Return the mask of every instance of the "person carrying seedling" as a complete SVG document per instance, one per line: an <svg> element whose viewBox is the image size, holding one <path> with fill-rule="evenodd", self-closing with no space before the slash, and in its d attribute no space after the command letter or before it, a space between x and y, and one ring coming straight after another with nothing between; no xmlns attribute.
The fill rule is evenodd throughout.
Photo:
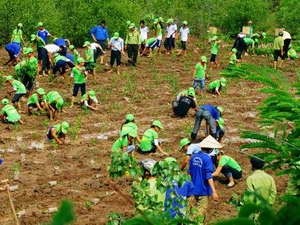
<svg viewBox="0 0 300 225"><path fill-rule="evenodd" d="M65 56L62 55L58 53L56 53L55 52L54 57L53 74L56 75L58 71L59 72L61 76L65 77L65 75L67 68L68 67L72 69L75 65L74 64L70 59Z"/></svg>
<svg viewBox="0 0 300 225"><path fill-rule="evenodd" d="M284 45L283 32L280 31L278 34L278 38L277 36L274 40L273 46L274 50L274 69L277 69L277 64L279 56L282 59L280 64L279 65L280 68L282 65L282 61L284 60L283 53L284 53L283 50Z"/></svg>
<svg viewBox="0 0 300 225"><path fill-rule="evenodd" d="M98 102L95 91L93 90L91 90L89 91L81 97L81 105L82 107L96 111L97 110L97 106Z"/></svg>
<svg viewBox="0 0 300 225"><path fill-rule="evenodd" d="M194 75L193 86L196 91L197 94L201 94L204 90L205 86L206 70L206 66L207 60L206 56L201 56L201 61L196 64L193 75Z"/></svg>
<svg viewBox="0 0 300 225"><path fill-rule="evenodd" d="M11 76L7 76L6 78L6 82L7 82L12 86L13 90L9 90L8 93L9 94L15 93L12 99L12 103L16 106L19 111L21 112L21 106L20 101L26 94L27 93L26 88L23 83L17 80L13 79L13 77Z"/></svg>
<svg viewBox="0 0 300 225"><path fill-rule="evenodd" d="M163 151L160 145L158 137L158 133L163 127L162 123L158 120L154 120L151 125L151 127L144 132L143 136L139 145L138 149L137 149L139 153L144 154L151 153L155 153L157 149L161 154L168 155L167 153Z"/></svg>
<svg viewBox="0 0 300 225"><path fill-rule="evenodd" d="M111 47L111 52L110 65L111 69L107 72L112 72L113 70L113 66L115 63L116 61L117 67L117 72L118 76L120 73L121 57L122 53L124 56L124 41L123 39L119 37L119 33L117 32L115 32L109 43L110 49Z"/></svg>
<svg viewBox="0 0 300 225"><path fill-rule="evenodd" d="M216 169L212 175L213 177L217 177L221 174L220 173L224 174L229 181L227 185L227 187L232 187L235 185L235 181L233 180L237 180L242 178L242 169L240 165L236 162L236 160L229 156L225 155L223 151L221 151L217 150L216 153L218 165Z"/></svg>
<svg viewBox="0 0 300 225"><path fill-rule="evenodd" d="M74 45L70 45L69 48L72 53L74 57L74 61L73 62L75 65L78 64L78 58L80 58L81 57L79 52L78 51L75 47Z"/></svg>
<svg viewBox="0 0 300 225"><path fill-rule="evenodd" d="M21 52L21 47L19 43L16 43L12 42L5 45L5 50L8 52L9 56L9 60L5 63L3 64L5 65L9 65L7 66L14 65L19 61L19 57Z"/></svg>
<svg viewBox="0 0 300 225"><path fill-rule="evenodd" d="M91 46L91 43L89 41L85 41L83 47L86 48L85 53L85 62L84 66L85 66L87 71L91 74L94 75L95 62L94 55L94 51Z"/></svg>
<svg viewBox="0 0 300 225"><path fill-rule="evenodd" d="M120 133L120 137L115 141L112 147L112 151L124 150L125 151L129 153L135 150L135 140L137 136L137 131L129 127L125 127L127 128L122 129Z"/></svg>
<svg viewBox="0 0 300 225"><path fill-rule="evenodd" d="M188 26L188 22L187 21L183 21L182 24L182 26L179 31L181 43L181 49L179 53L178 52L178 56L183 54L185 57L186 53L187 45L189 33L190 31Z"/></svg>
<svg viewBox="0 0 300 225"><path fill-rule="evenodd" d="M23 124L23 122L20 115L14 106L11 104L10 103L8 99L4 98L3 100L2 98L1 104L4 105L1 110L0 113L0 118L2 122L7 123L15 124L18 123Z"/></svg>
<svg viewBox="0 0 300 225"><path fill-rule="evenodd" d="M225 78L224 79L223 77L219 79L214 81L210 82L208 86L208 91L213 94L215 95L219 95L220 97L221 93L220 94L221 90L225 87L227 82Z"/></svg>
<svg viewBox="0 0 300 225"><path fill-rule="evenodd" d="M218 37L217 36L213 36L209 41L209 42L211 45L210 51L211 55L210 60L210 64L214 67L218 67L218 64L216 59L220 49L220 42L222 41L218 40Z"/></svg>
<svg viewBox="0 0 300 225"><path fill-rule="evenodd" d="M84 59L80 58L79 57L78 62L79 64L72 68L71 77L73 77L74 81L73 89L73 93L70 107L73 107L74 101L80 89L81 93L81 97L82 96L86 94L86 85L87 73L84 66Z"/></svg>
<svg viewBox="0 0 300 225"><path fill-rule="evenodd" d="M46 98L45 94L46 94L45 90L43 88L39 88L35 91L37 92L33 94L28 98L27 103L28 115L31 115L33 110L33 109L37 109L39 111L43 111L45 109L46 105Z"/></svg>
<svg viewBox="0 0 300 225"><path fill-rule="evenodd" d="M46 103L47 101L46 107L48 111L49 115L49 119L51 120L55 120L58 112L61 112L64 104L64 101L61 95L56 91L51 91L47 93L46 98Z"/></svg>
<svg viewBox="0 0 300 225"><path fill-rule="evenodd" d="M47 135L48 140L55 140L57 144L59 144L61 145L65 143L65 139L66 135L68 132L70 126L68 122L64 121L48 128L46 137Z"/></svg>
<svg viewBox="0 0 300 225"><path fill-rule="evenodd" d="M20 47L23 42L24 44L23 33L22 29L23 25L22 23L18 23L17 27L13 30L11 38L11 42L14 43L16 43L20 45Z"/></svg>
<svg viewBox="0 0 300 225"><path fill-rule="evenodd" d="M194 126L191 135L192 140L195 140L197 136L199 129L200 129L202 120L205 119L206 123L206 134L207 132L209 127L209 134L216 138L216 120L218 120L221 116L222 111L223 113L223 108L219 106L209 105L211 104L207 104L205 105L199 106L199 108L196 114Z"/></svg>
<svg viewBox="0 0 300 225"><path fill-rule="evenodd" d="M231 51L232 53L230 57L229 64L229 66L236 66L237 62L238 62L237 55L236 56L237 52L237 49L235 48L234 47Z"/></svg>
<svg viewBox="0 0 300 225"><path fill-rule="evenodd" d="M193 89L188 89L187 97L186 95L181 96L178 101L173 101L172 104L173 111L175 116L182 117L186 116L190 108L194 109L196 112L196 108L195 95L194 87Z"/></svg>

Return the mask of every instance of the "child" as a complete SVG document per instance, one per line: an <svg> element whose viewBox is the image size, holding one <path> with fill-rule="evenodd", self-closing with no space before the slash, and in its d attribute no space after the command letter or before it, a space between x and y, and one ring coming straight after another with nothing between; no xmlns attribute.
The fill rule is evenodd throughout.
<svg viewBox="0 0 300 225"><path fill-rule="evenodd" d="M237 51L236 47L235 49L234 47L231 51L232 53L230 57L229 66L236 66L236 65L238 61L237 60L237 55L236 57Z"/></svg>
<svg viewBox="0 0 300 225"><path fill-rule="evenodd" d="M28 115L31 115L34 108L36 108L40 111L43 111L45 107L45 94L46 94L44 89L42 88L38 88L35 93L30 96L27 101Z"/></svg>
<svg viewBox="0 0 300 225"><path fill-rule="evenodd" d="M0 118L4 123L8 123L15 124L19 122L21 124L23 124L23 122L20 115L17 111L13 105L9 104L9 100L5 98L0 103L5 106L0 110Z"/></svg>
<svg viewBox="0 0 300 225"><path fill-rule="evenodd" d="M209 83L208 87L208 91L216 95L222 95L220 94L222 87L223 89L226 85L226 81L227 82L225 78L222 78L217 80L210 82L212 83Z"/></svg>
<svg viewBox="0 0 300 225"><path fill-rule="evenodd" d="M49 113L49 116L50 120L56 119L56 116L59 111L63 111L62 110L64 103L64 101L61 95L56 91L50 91L46 96L46 107Z"/></svg>
<svg viewBox="0 0 300 225"><path fill-rule="evenodd" d="M223 118L222 117L218 117L220 118L215 121L217 122L216 126L217 124L216 129L216 137L217 141L221 143L223 137L225 133L225 122Z"/></svg>
<svg viewBox="0 0 300 225"><path fill-rule="evenodd" d="M9 56L9 60L3 65L14 65L19 61L19 57L21 52L21 47L19 43L11 42L13 43L6 44L5 46L5 50L8 52Z"/></svg>
<svg viewBox="0 0 300 225"><path fill-rule="evenodd" d="M24 44L24 40L22 34L23 36L23 32L22 29L23 25L22 23L18 23L18 25L17 25L16 29L13 30L11 40L12 43L16 43L20 45L21 46L22 41Z"/></svg>
<svg viewBox="0 0 300 225"><path fill-rule="evenodd" d="M68 132L69 128L69 123L65 121L64 122L57 124L49 128L47 132L47 137L49 140L53 140L54 139L57 143L58 144L64 144L65 140L65 137Z"/></svg>
<svg viewBox="0 0 300 225"><path fill-rule="evenodd" d="M206 56L201 56L201 61L196 64L194 71L194 75L193 86L197 93L197 94L201 94L203 91L205 87L206 70L206 66L207 60Z"/></svg>
<svg viewBox="0 0 300 225"><path fill-rule="evenodd" d="M79 64L72 68L71 77L75 78L74 79L73 93L71 103L71 107L73 107L74 101L77 95L80 88L81 94L81 96L85 95L86 91L86 79L87 73L84 66L84 59L80 58L79 57L78 62Z"/></svg>
<svg viewBox="0 0 300 225"><path fill-rule="evenodd" d="M135 122L135 118L133 114L128 114L125 116L125 120L121 127L120 134L124 129L128 129L129 128L133 130L138 134L138 127ZM140 139L138 135L137 134L136 138L139 143L140 141Z"/></svg>
<svg viewBox="0 0 300 225"><path fill-rule="evenodd" d="M97 106L98 102L95 91L94 90L90 90L90 91L83 95L81 99L81 103L82 107L90 109L95 111L97 110Z"/></svg>
<svg viewBox="0 0 300 225"><path fill-rule="evenodd" d="M114 143L112 147L112 151L125 150L123 151L130 152L131 152L136 149L135 148L134 141L137 136L137 132L135 130L128 127L124 129L123 128L120 134L120 136Z"/></svg>
<svg viewBox="0 0 300 225"><path fill-rule="evenodd" d="M141 55L142 56L146 56L148 54L148 57L152 57L152 53L158 46L159 48L159 40L157 38L153 37L154 38L150 38L145 41L145 47L142 52ZM147 53L149 52L149 54Z"/></svg>
<svg viewBox="0 0 300 225"><path fill-rule="evenodd" d="M21 110L21 106L20 101L21 100L23 96L25 96L27 92L26 93L26 88L23 83L17 80L13 79L13 77L11 76L7 76L5 81L12 85L13 89L13 90L7 92L10 94L14 92L16 92L15 93L12 99L12 103L17 106L18 110L22 111Z"/></svg>
<svg viewBox="0 0 300 225"><path fill-rule="evenodd" d="M182 55L180 54L186 55L186 45L188 40L188 36L190 31L187 25L188 25L187 21L183 21L182 26L180 29L179 34L180 32L181 44L181 50L178 55Z"/></svg>
<svg viewBox="0 0 300 225"><path fill-rule="evenodd" d="M85 62L84 66L85 66L87 71L91 74L94 75L95 62L94 55L94 51L91 46L91 43L89 41L85 41L83 47L86 48L85 53Z"/></svg>
<svg viewBox="0 0 300 225"><path fill-rule="evenodd" d="M119 70L121 63L121 54L124 54L124 41L123 39L119 37L119 33L117 32L115 32L109 43L109 45L111 49L111 56L110 63L111 69L107 72L112 72L113 70L113 66L116 61L117 67L117 72L118 76L120 74L120 70Z"/></svg>
<svg viewBox="0 0 300 225"><path fill-rule="evenodd" d="M74 45L70 45L69 48L72 53L73 53L74 59L73 63L74 63L75 65L79 62L77 61L79 57L80 59L80 54L77 50Z"/></svg>
<svg viewBox="0 0 300 225"><path fill-rule="evenodd" d="M210 41L211 45L210 53L211 52L210 64L216 67L218 66L216 59L220 48L220 41L217 40L218 37L217 36L213 36Z"/></svg>
<svg viewBox="0 0 300 225"><path fill-rule="evenodd" d="M67 66L71 68L73 68L75 66L73 62L71 60L64 56L59 54L60 53L55 53L54 56L54 60L53 73L55 76L58 71L64 78L64 76L66 72Z"/></svg>

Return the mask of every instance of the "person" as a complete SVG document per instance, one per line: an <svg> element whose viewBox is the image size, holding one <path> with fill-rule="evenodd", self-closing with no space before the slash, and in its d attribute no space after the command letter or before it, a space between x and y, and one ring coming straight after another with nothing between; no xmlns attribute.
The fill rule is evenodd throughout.
<svg viewBox="0 0 300 225"><path fill-rule="evenodd" d="M201 146L200 148L199 144L193 144L188 138L184 138L180 140L179 145L179 151L184 153L185 155L185 156L182 161L180 166L181 170L184 170L188 164L190 159L190 156L194 153L198 153L196 152L201 151Z"/></svg>
<svg viewBox="0 0 300 225"><path fill-rule="evenodd" d="M74 45L70 45L69 48L72 53L74 57L74 61L73 62L75 65L78 64L78 58L80 58L81 57L79 52L78 51L75 47Z"/></svg>
<svg viewBox="0 0 300 225"><path fill-rule="evenodd" d="M209 131L210 130L209 134L216 138L216 120L218 120L221 116L222 111L223 113L223 108L219 106L209 105L211 104L208 104L200 106L196 114L196 116L194 126L191 135L192 140L196 139L199 129L200 129L202 120L205 119L206 121L206 131L207 131L209 127Z"/></svg>
<svg viewBox="0 0 300 225"><path fill-rule="evenodd" d="M148 53L148 57L152 57L152 53L155 49L159 47L159 45L160 41L157 38L153 37L148 39L145 42L145 49L144 47L142 54L141 52L141 56L146 56Z"/></svg>
<svg viewBox="0 0 300 225"><path fill-rule="evenodd" d="M222 77L222 78L216 80L209 83L208 87L208 91L214 94L215 95L220 95L218 96L222 95L220 93L223 88L226 87L227 80L226 79Z"/></svg>
<svg viewBox="0 0 300 225"><path fill-rule="evenodd" d="M247 55L249 51L248 50L249 47L253 49L255 46L255 42L252 38L248 37L245 37L244 36L243 41L245 44L245 49L244 49L245 51L245 55Z"/></svg>
<svg viewBox="0 0 300 225"><path fill-rule="evenodd" d="M57 52L57 53L54 54L54 61L53 70L53 74L56 75L58 71L64 78L64 76L66 72L68 66L71 69L75 66L73 62L68 58L65 56L64 56Z"/></svg>
<svg viewBox="0 0 300 225"><path fill-rule="evenodd" d="M179 31L181 44L181 49L179 53L177 54L180 55L186 55L187 45L188 38L190 30L189 31L188 23L187 21L183 21L182 24L182 26Z"/></svg>
<svg viewBox="0 0 300 225"><path fill-rule="evenodd" d="M218 165L216 169L212 175L213 177L217 177L221 174L220 173L224 174L229 181L227 185L227 187L233 187L235 184L235 180L241 179L242 175L242 169L241 167L236 160L231 157L227 155L225 155L223 151L217 151L216 153Z"/></svg>
<svg viewBox="0 0 300 225"><path fill-rule="evenodd" d="M70 107L73 107L74 101L77 95L80 88L81 93L81 97L82 96L86 94L86 81L87 73L84 66L84 59L80 58L79 57L78 62L79 64L72 68L71 77L73 77L74 81L73 88L73 93Z"/></svg>
<svg viewBox="0 0 300 225"><path fill-rule="evenodd" d="M215 67L218 67L217 58L218 52L219 54L220 45L220 41L217 36L213 36L209 41L211 45L210 51L211 55L210 60L210 64Z"/></svg>
<svg viewBox="0 0 300 225"><path fill-rule="evenodd" d="M39 75L46 75L49 73L50 67L50 63L48 53L46 49L45 48L46 43L45 42L42 38L37 35L33 34L31 36L31 42L35 43L38 55Z"/></svg>
<svg viewBox="0 0 300 225"><path fill-rule="evenodd" d="M175 26L173 19L169 19L167 20L166 35L166 44L167 54L170 54L172 49L175 48L175 38L177 30L177 25Z"/></svg>
<svg viewBox="0 0 300 225"><path fill-rule="evenodd" d="M176 24L174 19L171 19L172 23L171 25L173 30L174 30L174 31L171 37L172 38L171 41L171 46L174 50L175 49L176 41L177 30L178 30L177 24Z"/></svg>
<svg viewBox="0 0 300 225"><path fill-rule="evenodd" d="M132 129L138 133L138 127L135 122L135 116L133 114L129 113L130 114L126 114L124 122L122 123L120 131L124 130L122 129L126 129L128 128Z"/></svg>
<svg viewBox="0 0 300 225"><path fill-rule="evenodd" d="M13 30L11 38L11 42L14 43L19 44L21 46L22 43L24 43L23 34L23 33L22 29L23 25L22 23L18 23L16 28Z"/></svg>
<svg viewBox="0 0 300 225"><path fill-rule="evenodd" d="M188 92L187 96L184 95L180 97L178 101L173 101L172 104L173 111L175 116L181 117L181 118L186 116L190 108L194 109L196 111L195 93L194 89L189 89Z"/></svg>
<svg viewBox="0 0 300 225"><path fill-rule="evenodd" d="M108 29L107 29L105 20L102 20L100 23L100 25L94 26L90 31L90 33L94 41L101 45L101 46L103 50L101 54L100 55L100 64L104 64L104 52L107 48L107 43L109 42L109 38Z"/></svg>
<svg viewBox="0 0 300 225"><path fill-rule="evenodd" d="M36 35L41 38L44 42L46 45L48 42L48 37L49 37L53 36L48 32L49 31L45 29L44 26L43 22L38 22L37 27L38 30L37 31Z"/></svg>
<svg viewBox="0 0 300 225"><path fill-rule="evenodd" d="M81 97L81 105L82 107L96 111L97 109L98 100L96 96L96 94L94 90L91 90L89 91Z"/></svg>
<svg viewBox="0 0 300 225"><path fill-rule="evenodd" d="M283 32L280 31L278 34L278 35L274 40L273 47L274 51L273 55L274 53L274 69L277 69L277 64L279 56L283 61L284 58L283 55L284 40L283 39ZM281 62L279 65L280 68L282 64L282 60Z"/></svg>
<svg viewBox="0 0 300 225"><path fill-rule="evenodd" d="M68 39L62 38L54 38L53 43L59 47L59 49L58 53L62 54L60 55L66 56L67 52L67 46L69 46L69 42L70 43Z"/></svg>
<svg viewBox="0 0 300 225"><path fill-rule="evenodd" d="M229 61L229 66L235 66L236 65L238 61L237 56L237 49L235 48L234 47L231 51L231 55Z"/></svg>
<svg viewBox="0 0 300 225"><path fill-rule="evenodd" d="M94 63L96 63L99 56L103 55L104 53L105 55L105 51L102 49L101 45L95 42L94 42L92 43L91 44L91 48L93 49L94 55Z"/></svg>
<svg viewBox="0 0 300 225"><path fill-rule="evenodd" d="M9 55L9 60L5 63L3 64L6 65L14 65L19 61L19 57L21 52L21 47L19 43L12 42L5 45L5 49L8 53Z"/></svg>
<svg viewBox="0 0 300 225"><path fill-rule="evenodd" d="M146 46L146 41L148 38L149 28L145 25L145 21L143 20L141 20L140 23L140 30L139 28L140 34L140 42L141 44L140 51L141 56Z"/></svg>
<svg viewBox="0 0 300 225"><path fill-rule="evenodd" d="M197 93L197 94L201 94L203 91L205 87L206 70L206 66L207 60L206 56L201 56L201 61L196 64L193 75L194 75L193 86Z"/></svg>
<svg viewBox="0 0 300 225"><path fill-rule="evenodd" d="M283 28L283 32L282 30L283 35L282 37L284 42L283 49L283 59L289 58L288 57L288 52L290 48L291 44L291 40L292 40L290 33L288 32Z"/></svg>
<svg viewBox="0 0 300 225"><path fill-rule="evenodd" d="M120 72L121 58L121 54L125 55L124 54L124 41L123 39L119 37L119 33L117 32L115 32L109 43L110 49L111 47L111 52L110 65L111 69L107 72L112 72L113 70L113 66L115 63L116 61L117 69L117 73L119 76Z"/></svg>
<svg viewBox="0 0 300 225"><path fill-rule="evenodd" d="M1 110L0 113L0 119L5 123L9 123L14 124L18 123L23 124L23 122L20 115L14 106L11 104L10 103L8 99L4 98L3 100L2 98L1 104L4 105Z"/></svg>
<svg viewBox="0 0 300 225"><path fill-rule="evenodd" d="M61 95L56 91L52 91L48 92L45 98L46 100L46 108L48 112L49 119L51 120L55 120L57 116L58 112L61 112L64 104L64 101Z"/></svg>
<svg viewBox="0 0 300 225"><path fill-rule="evenodd" d="M296 49L290 48L288 52L288 56L291 60L295 60L295 59L299 58L296 51L294 50Z"/></svg>
<svg viewBox="0 0 300 225"><path fill-rule="evenodd" d="M129 27L129 30L126 36L125 43L128 55L128 64L134 66L136 66L138 53L139 51L140 38L140 34L137 30L134 23L131 23Z"/></svg>
<svg viewBox="0 0 300 225"><path fill-rule="evenodd" d="M247 24L249 28L249 33L245 36L251 38L252 38L254 32L253 29L253 23L250 19Z"/></svg>
<svg viewBox="0 0 300 225"><path fill-rule="evenodd" d="M27 101L27 107L28 115L31 115L33 110L33 109L37 109L39 111L43 111L45 109L46 105L46 99L45 97L46 93L44 89L42 88L38 88L35 93L30 96Z"/></svg>
<svg viewBox="0 0 300 225"><path fill-rule="evenodd" d="M154 30L155 36L158 41L157 45L160 50L162 39L162 34L163 36L162 31L163 27L162 26L162 20L156 19L155 19L153 23L154 25Z"/></svg>
<svg viewBox="0 0 300 225"><path fill-rule="evenodd" d="M182 91L177 94L176 99L175 101L179 101L179 99L183 96L187 96L189 95L194 96L193 99L195 102L195 103L197 102L196 99L195 91L194 87L189 87L189 88Z"/></svg>
<svg viewBox="0 0 300 225"><path fill-rule="evenodd" d="M139 153L144 154L151 153L155 153L157 149L161 154L168 155L167 153L162 150L160 143L158 139L158 133L163 127L162 123L158 120L154 120L151 125L151 127L144 132L143 136L139 145L138 149L137 149Z"/></svg>
<svg viewBox="0 0 300 225"><path fill-rule="evenodd" d="M8 93L10 94L14 92L16 92L15 93L12 99L12 103L17 107L17 109L21 111L21 106L20 101L26 94L27 93L26 88L22 82L18 80L16 80L11 76L7 76L6 78L6 82L7 82L11 85L12 85L13 90L9 90Z"/></svg>
<svg viewBox="0 0 300 225"><path fill-rule="evenodd" d="M122 130L120 133L120 137L114 142L112 147L112 151L116 151L121 150L128 152L131 152L135 150L135 140L137 136L136 130L133 129L129 127L127 127L123 129Z"/></svg>
<svg viewBox="0 0 300 225"><path fill-rule="evenodd" d="M221 143L223 137L225 133L225 122L223 118L222 117L218 117L220 118L216 120L217 124L216 125L216 137L217 141Z"/></svg>
<svg viewBox="0 0 300 225"><path fill-rule="evenodd" d="M237 51L236 56L238 60L241 60L242 53L246 50L246 43L244 42L245 34L241 33L239 33L236 38L234 44L232 48L233 49L235 48Z"/></svg>
<svg viewBox="0 0 300 225"><path fill-rule="evenodd" d="M275 182L272 176L266 173L263 169L265 162L261 159L255 156L251 156L250 161L252 168L253 172L251 175L247 177L246 182L248 192L252 193L251 192L256 194L260 196L271 205L274 204L276 197L277 191ZM247 201L251 201L255 199L248 198L247 200L247 194L244 200Z"/></svg>
<svg viewBox="0 0 300 225"><path fill-rule="evenodd" d="M90 74L94 75L95 62L94 55L94 51L91 46L91 43L89 41L85 41L83 47L86 48L85 53L85 65L83 65L87 68L86 69Z"/></svg>
<svg viewBox="0 0 300 225"><path fill-rule="evenodd" d="M48 128L46 137L47 135L48 140L55 140L57 144L61 145L65 143L65 139L66 135L67 134L70 127L69 123L65 121L62 122Z"/></svg>

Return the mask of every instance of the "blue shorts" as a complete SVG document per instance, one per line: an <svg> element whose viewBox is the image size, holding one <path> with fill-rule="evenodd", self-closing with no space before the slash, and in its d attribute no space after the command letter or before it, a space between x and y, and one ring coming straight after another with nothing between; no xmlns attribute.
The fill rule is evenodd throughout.
<svg viewBox="0 0 300 225"><path fill-rule="evenodd" d="M194 79L193 81L193 85L194 89L199 89L203 90L205 87L205 79Z"/></svg>

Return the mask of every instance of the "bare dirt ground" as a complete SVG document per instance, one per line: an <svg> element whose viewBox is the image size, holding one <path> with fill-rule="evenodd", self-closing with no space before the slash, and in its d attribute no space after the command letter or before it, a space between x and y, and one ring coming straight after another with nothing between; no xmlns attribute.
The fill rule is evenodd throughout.
<svg viewBox="0 0 300 225"><path fill-rule="evenodd" d="M11 193L17 212L21 212L20 219L22 225L31 225L42 224L50 220L52 207L57 207L62 199L69 199L74 202L77 218L76 225L97 225L105 223L107 215L111 212L117 212L130 216L134 211L134 207L115 192L111 186L107 171L110 160L110 151L112 143L117 137L120 126L126 113L135 113L140 135L149 127L151 120L160 119L166 128L159 134L165 141L162 147L179 160L183 156L177 152L179 140L184 137L188 137L194 121L192 112L188 117L182 119L172 118L170 102L177 92L190 86L192 81L192 72L195 64L202 54L209 55L209 47L204 45L197 48L191 45L189 54L183 58L175 55L160 55L154 58L139 58L138 68L121 67L122 72L120 76L104 72L104 68L98 66L96 76L89 78L87 85L88 89L92 88L97 91L101 110L96 112L86 112L76 106L71 109L67 106L64 113L59 116L58 121L50 122L45 115L39 115L29 116L22 114L25 124L8 128L5 124L0 124L0 156L4 158L5 162L0 168L0 180L8 178L11 185L17 185L17 189ZM228 189L222 184L215 182L220 196L220 202L210 202L207 220L211 222L221 218L225 218L236 214L236 210L228 202L233 193L241 194L245 188L245 178L251 173L248 159L245 154L240 153L239 146L244 142L239 136L241 129L258 129L256 108L265 97L259 91L261 85L247 81L237 80L229 80L228 88L223 92L221 97L215 97L207 93L202 97L197 98L199 104L209 103L223 106L225 109L224 116L226 124L226 132L224 140L226 154L232 156L242 165L244 174L240 182L233 189ZM48 142L45 137L48 126L63 120L70 122L72 127L65 146L61 146ZM50 81L48 77L38 78L39 86L49 90L58 90L68 102L72 92L72 82L59 78ZM0 224L7 225L13 224L6 192L0 192ZM217 69L208 70L209 80L219 77L218 73L221 68L227 65L230 46L222 48L220 57L221 67ZM295 76L295 71L298 62L287 62L283 70L292 83ZM129 195L131 180L123 178L112 181L124 192ZM263 56L252 57L248 56L244 58L246 62L271 65L271 59ZM279 193L283 193L286 186L286 179L275 177ZM0 60L1 64L7 59L6 51L1 50ZM1 71L3 75L7 75L13 69L2 66ZM0 96L4 97L6 93L6 87L1 87ZM162 158L157 154L157 159Z"/></svg>

